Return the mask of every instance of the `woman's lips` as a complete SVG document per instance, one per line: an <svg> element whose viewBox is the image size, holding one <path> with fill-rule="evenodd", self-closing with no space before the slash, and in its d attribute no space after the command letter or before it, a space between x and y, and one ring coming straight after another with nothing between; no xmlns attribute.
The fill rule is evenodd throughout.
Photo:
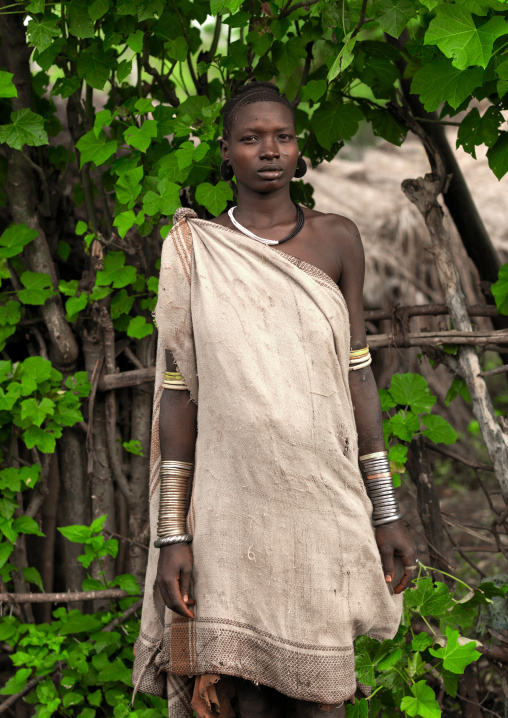
<svg viewBox="0 0 508 718"><path fill-rule="evenodd" d="M257 171L260 176L264 179L272 180L277 178L281 176L283 170L280 166L274 165L268 165L264 166Z"/></svg>

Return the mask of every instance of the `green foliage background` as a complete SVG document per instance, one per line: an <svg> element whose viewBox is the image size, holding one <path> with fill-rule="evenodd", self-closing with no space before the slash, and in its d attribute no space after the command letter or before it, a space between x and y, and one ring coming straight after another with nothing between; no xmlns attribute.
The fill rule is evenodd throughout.
<svg viewBox="0 0 508 718"><path fill-rule="evenodd" d="M489 165L499 180L508 170L508 137L502 113L508 102L508 4L499 0L325 0L260 2L256 0L66 0L60 3L32 2L0 3L1 54L0 63L0 171L5 187L1 194L0 275L0 443L3 463L0 472L0 568L3 588L44 587L38 570L22 561L26 535L41 536L37 515L47 485L50 462L66 432L83 425L91 405L92 372L82 350L94 331L106 341L147 347L155 331L150 315L156 302L160 248L178 206L191 206L203 217L220 214L234 198L235 186L219 179L220 107L238 86L250 80L275 80L295 105L301 152L316 165L335 156L366 122L376 135L400 147L407 133L407 109L400 93L401 73L428 112L439 111L439 119L458 123L458 144L474 156L479 145L486 145ZM155 716L166 712L161 700L138 696L130 706L129 674L138 623L135 614L112 630L103 630L136 600L135 596L91 614L59 607L48 622L34 623L21 613L0 620L0 639L13 648L12 661L17 670L1 692L12 696L36 682L26 699L38 716ZM480 655L475 648L479 613L504 596L505 589L488 582L453 593L423 573L406 598L404 621L394 642L358 641L358 679L376 687L371 698L348 707L348 716L383 713L437 718L441 711L433 690L437 674L453 706L459 674ZM435 401L421 376L397 375L382 396L386 436L394 468L402 472L411 438L421 432L433 442L454 443L455 430L431 409ZM83 544L84 590L119 586L136 595L143 571L138 560L128 575L114 577L109 567L119 547L92 500L92 525L61 529L67 541ZM109 481L126 496L132 516L139 496L146 502L146 490L135 482L135 460L147 460L148 442L138 434L117 428L123 452L120 473L109 445ZM291 185L295 200L312 207L312 187L301 180ZM499 303L506 302L505 286L500 279ZM465 388L458 383L451 389L450 400ZM32 356L34 340L43 356ZM482 113L470 102L482 100Z"/></svg>

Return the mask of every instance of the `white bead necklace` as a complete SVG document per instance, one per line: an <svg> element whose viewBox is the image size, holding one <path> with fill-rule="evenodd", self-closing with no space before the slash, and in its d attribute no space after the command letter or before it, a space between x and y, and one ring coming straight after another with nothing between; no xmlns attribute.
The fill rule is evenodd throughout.
<svg viewBox="0 0 508 718"><path fill-rule="evenodd" d="M241 225L234 217L234 207L232 207L228 210L228 214L232 223L241 233L266 245L275 245L279 244L279 240L271 240L260 237L253 233L249 230Z"/></svg>

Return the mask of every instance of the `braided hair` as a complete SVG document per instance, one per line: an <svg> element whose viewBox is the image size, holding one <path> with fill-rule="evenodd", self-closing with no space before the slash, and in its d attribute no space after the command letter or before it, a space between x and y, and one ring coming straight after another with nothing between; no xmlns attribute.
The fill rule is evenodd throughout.
<svg viewBox="0 0 508 718"><path fill-rule="evenodd" d="M296 124L294 110L285 95L281 94L277 86L269 82L256 82L254 81L240 87L232 98L228 100L222 110L223 118L223 137L228 140L233 122L236 118L236 113L239 109L251 104L258 102L276 102L281 104L290 110L294 121Z"/></svg>

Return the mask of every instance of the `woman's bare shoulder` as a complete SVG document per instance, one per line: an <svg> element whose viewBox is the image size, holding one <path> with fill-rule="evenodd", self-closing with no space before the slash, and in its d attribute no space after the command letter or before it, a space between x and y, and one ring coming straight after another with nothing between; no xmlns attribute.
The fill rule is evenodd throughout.
<svg viewBox="0 0 508 718"><path fill-rule="evenodd" d="M359 231L355 223L350 219L344 216L334 213L326 213L304 208L306 219L313 228L320 233L326 232L326 235L342 243L346 243L352 247L357 246L361 247L362 245Z"/></svg>

